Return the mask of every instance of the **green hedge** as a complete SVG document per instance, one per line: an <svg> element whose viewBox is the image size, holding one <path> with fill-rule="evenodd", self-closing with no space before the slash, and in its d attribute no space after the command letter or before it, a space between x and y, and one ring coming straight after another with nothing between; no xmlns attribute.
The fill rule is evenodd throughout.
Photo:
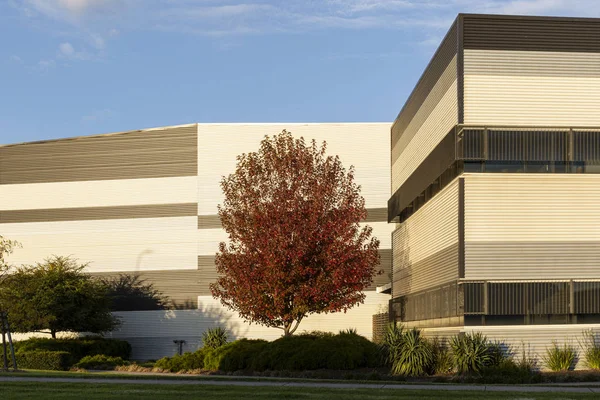
<svg viewBox="0 0 600 400"><path fill-rule="evenodd" d="M203 348L193 353L189 352L171 357L165 357L157 361L154 365L155 368L159 368L166 371L175 372L186 370L203 369L205 356L210 349L206 348Z"/></svg>
<svg viewBox="0 0 600 400"><path fill-rule="evenodd" d="M120 357L124 359L129 359L131 352L131 347L129 343L123 340L111 339L107 339L99 337L81 337L83 338L63 339L39 338L32 338L27 340L15 342L14 344L16 352L42 351L59 351L68 352L72 355L73 359L77 361L87 356L102 355L113 357Z"/></svg>
<svg viewBox="0 0 600 400"><path fill-rule="evenodd" d="M108 370L114 370L116 366L129 365L128 361L124 360L120 357L112 357L104 355L96 355L92 356L87 356L82 358L74 367L85 369Z"/></svg>
<svg viewBox="0 0 600 400"><path fill-rule="evenodd" d="M342 332L336 335L319 333L313 333L281 338L272 342L257 340L242 339L226 344L215 349L205 347L193 353L187 353L181 356L166 357L156 362L155 367L174 372L185 370L198 369L219 370L227 372L233 372L241 370L252 371L301 371L322 369L349 370L360 368L381 366L380 347L354 332Z"/></svg>
<svg viewBox="0 0 600 400"><path fill-rule="evenodd" d="M72 365L74 361L72 356L69 352L61 351L20 351L16 356L17 365L19 369L53 370L60 371L68 370Z"/></svg>

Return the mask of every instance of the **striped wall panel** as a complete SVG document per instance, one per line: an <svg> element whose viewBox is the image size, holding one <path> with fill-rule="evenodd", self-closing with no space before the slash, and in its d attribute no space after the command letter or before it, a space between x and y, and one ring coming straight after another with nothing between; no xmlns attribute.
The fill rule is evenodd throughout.
<svg viewBox="0 0 600 400"><path fill-rule="evenodd" d="M133 350L132 358L138 360L155 359L176 354L176 349L172 340L186 340L185 351L195 351L201 343L199 341L203 332L212 327L221 326L229 330L232 339L241 337L273 340L282 336L281 330L244 322L237 314L226 309L216 300L209 296L199 296L198 301L198 310L140 311L115 313L123 322L119 330L106 335L109 337L128 340L132 344ZM372 333L372 315L387 310L388 295L368 292L364 304L355 307L345 313L319 314L310 316L301 322L297 332L312 331L317 330L337 333L341 329L355 328L359 334L370 338Z"/></svg>
<svg viewBox="0 0 600 400"><path fill-rule="evenodd" d="M186 217L125 219L111 220L73 221L22 223L4 223L0 225L3 236L19 241L24 246L9 257L12 264L33 264L53 255L70 255L84 262L92 262L87 270L93 272L139 271L173 269L197 269L197 216Z"/></svg>
<svg viewBox="0 0 600 400"><path fill-rule="evenodd" d="M0 207L1 211L93 207L104 207L161 204L196 203L198 194L196 175L187 177L179 177L89 181L42 183L7 184L0 186Z"/></svg>
<svg viewBox="0 0 600 400"><path fill-rule="evenodd" d="M600 54L564 52L519 51L509 50L482 50L464 49L464 124L539 126L600 126Z"/></svg>
<svg viewBox="0 0 600 400"><path fill-rule="evenodd" d="M458 216L459 186L457 178L401 225L393 234L393 283L392 294L393 298L409 294L433 287L458 279Z"/></svg>
<svg viewBox="0 0 600 400"><path fill-rule="evenodd" d="M308 142L314 138L319 144L326 140L329 154L339 155L345 168L355 165L355 180L362 188L361 192L369 209L385 207L390 194L389 189L390 172L388 156L390 152L388 123L343 123L309 124L290 123L286 124L200 124L198 139L198 185L199 215L217 215L217 204L222 204L223 198L220 183L222 176L234 173L237 155L258 150L260 142L266 135L274 135L285 129L291 132L296 137L304 137Z"/></svg>
<svg viewBox="0 0 600 400"><path fill-rule="evenodd" d="M589 174L465 174L465 279L563 279L600 279L600 175Z"/></svg>
<svg viewBox="0 0 600 400"><path fill-rule="evenodd" d="M456 66L448 68L452 63L456 62L458 50L459 27L456 21L451 27L423 73L392 126L391 137L391 147L394 148L403 135L407 135L403 140L409 142L426 117L431 111L431 106L437 104L441 94L445 93L447 88L447 80L440 78L450 70L454 69L454 77L457 77L456 70Z"/></svg>
<svg viewBox="0 0 600 400"><path fill-rule="evenodd" d="M197 167L197 124L187 126L113 134L4 146L0 147L0 184L9 184L55 182L163 177L196 175Z"/></svg>
<svg viewBox="0 0 600 400"><path fill-rule="evenodd" d="M457 104L457 83L455 79L452 84L415 135L402 151L392 165L392 180L391 191L394 192L401 186L436 147L458 122L457 115L458 111Z"/></svg>

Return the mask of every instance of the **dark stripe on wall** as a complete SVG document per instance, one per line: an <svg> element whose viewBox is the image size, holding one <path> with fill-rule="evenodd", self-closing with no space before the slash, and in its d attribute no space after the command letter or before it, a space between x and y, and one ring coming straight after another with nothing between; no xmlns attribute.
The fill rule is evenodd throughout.
<svg viewBox="0 0 600 400"><path fill-rule="evenodd" d="M458 18L456 33L457 35L457 92L458 124L464 123L464 24L461 17Z"/></svg>
<svg viewBox="0 0 600 400"><path fill-rule="evenodd" d="M183 203L177 204L138 205L128 206L94 207L71 208L49 209L21 210L0 211L0 223L17 223L40 222L69 221L99 220L118 219L149 218L193 216L197 216L197 203Z"/></svg>
<svg viewBox="0 0 600 400"><path fill-rule="evenodd" d="M213 214L215 215L202 215L198 216L198 229L217 229L222 227L220 221L219 215ZM361 222L371 223L376 222L387 222L387 208L371 208L367 210L367 218Z"/></svg>
<svg viewBox="0 0 600 400"><path fill-rule="evenodd" d="M101 180L191 176L197 175L197 126L184 127L145 131L139 131L43 142L27 143L0 147L0 184L11 184Z"/></svg>
<svg viewBox="0 0 600 400"><path fill-rule="evenodd" d="M379 249L380 259L380 264L377 268L377 270L383 270L382 274L373 276L373 283L365 291L374 291L377 286L385 285L391 281L392 261L392 249ZM198 258L198 269L200 278L203 282L207 282L205 292L208 290L208 283L215 282L218 277L215 267L215 255L200 255Z"/></svg>
<svg viewBox="0 0 600 400"><path fill-rule="evenodd" d="M392 126L391 137L391 148L393 149L396 143L427 97L454 57L457 53L457 23L455 21L426 68Z"/></svg>
<svg viewBox="0 0 600 400"><path fill-rule="evenodd" d="M464 49L540 51L571 52L600 52L600 19L551 17L511 16L461 14L464 33Z"/></svg>
<svg viewBox="0 0 600 400"><path fill-rule="evenodd" d="M203 295L210 295L208 288L208 283L203 281L200 271L191 269L189 270L162 270L137 272L133 271L121 272L112 272L90 273L90 275L104 278L113 277L123 274L139 275L141 279L146 280L147 283L152 283L155 288L170 299L176 309L193 309L197 308L197 297Z"/></svg>

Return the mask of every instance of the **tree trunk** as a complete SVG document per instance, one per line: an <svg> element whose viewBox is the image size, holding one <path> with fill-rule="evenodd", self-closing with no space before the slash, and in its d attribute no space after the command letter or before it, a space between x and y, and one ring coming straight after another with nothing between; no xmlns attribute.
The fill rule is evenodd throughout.
<svg viewBox="0 0 600 400"><path fill-rule="evenodd" d="M50 331L52 339L56 339L56 331L51 329L51 333Z"/></svg>

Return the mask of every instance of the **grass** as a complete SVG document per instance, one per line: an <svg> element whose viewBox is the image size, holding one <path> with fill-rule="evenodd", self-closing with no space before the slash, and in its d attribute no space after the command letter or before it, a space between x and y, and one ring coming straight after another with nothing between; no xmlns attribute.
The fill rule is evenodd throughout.
<svg viewBox="0 0 600 400"><path fill-rule="evenodd" d="M381 389L339 389L296 387L254 387L186 385L120 384L61 383L2 382L0 386L0 398L18 399L83 399L89 400L104 399L143 399L152 398L170 400L201 399L205 400L218 399L305 399L350 400L419 399L524 399L596 399L598 394L591 393L510 393L463 391L432 391Z"/></svg>

